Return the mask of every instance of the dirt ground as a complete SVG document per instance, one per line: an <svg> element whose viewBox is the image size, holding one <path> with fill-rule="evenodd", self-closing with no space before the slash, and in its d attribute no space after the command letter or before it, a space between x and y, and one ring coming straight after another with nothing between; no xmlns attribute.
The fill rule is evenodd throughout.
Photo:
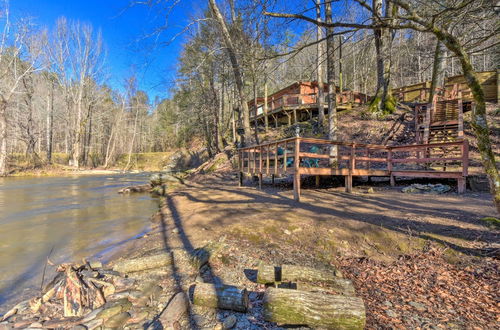
<svg viewBox="0 0 500 330"><path fill-rule="evenodd" d="M498 306L499 278L499 231L484 226L480 219L487 216L496 216L488 193L479 193L431 195L401 193L399 189L376 185L373 192L368 192L367 186L357 186L352 194L345 193L342 187L322 189L303 189L301 202L293 201L292 190L287 187L265 184L261 191L249 182L243 187L238 187L234 176L217 176L189 181L165 198L161 211L156 217L154 230L144 238L136 241L132 254L139 255L144 251L160 248L192 250L214 242L224 242L224 247L210 262L212 280L246 287L250 292L252 309L246 314L237 313L237 329L276 327L262 320L262 294L266 287L255 283L256 270L260 260L273 265L294 264L326 269L336 266L354 283L358 295L364 299L367 312L367 328L492 328L500 319ZM194 308L199 327L212 327L231 313L221 311L215 312Z"/></svg>

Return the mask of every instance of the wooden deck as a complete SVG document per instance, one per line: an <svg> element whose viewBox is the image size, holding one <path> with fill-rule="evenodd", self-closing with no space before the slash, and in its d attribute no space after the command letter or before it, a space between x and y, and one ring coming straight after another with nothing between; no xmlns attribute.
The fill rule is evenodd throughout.
<svg viewBox="0 0 500 330"><path fill-rule="evenodd" d="M268 97L267 112L268 119L273 122L276 127L280 124L285 125L290 125L302 121L311 119L318 115L318 110L317 95L314 93L304 93L300 94L294 93L288 93L277 96L272 96ZM356 105L362 104L367 102L368 96L357 92L345 91L337 94L337 107L338 111L347 110ZM258 123L262 124L265 118L264 109L264 98L258 98L249 102L248 103L250 111L250 119L252 124ZM323 101L323 112L327 112L327 100Z"/></svg>
<svg viewBox="0 0 500 330"><path fill-rule="evenodd" d="M456 179L459 193L465 192L465 180L468 174L468 141L464 139L453 142L396 146L388 146L335 141L311 138L294 137L278 141L238 149L239 158L240 186L245 174L259 177L259 187L262 186L263 175L270 176L274 182L275 176L288 175L293 175L294 199L300 201L301 175L316 175L316 183L319 184L319 176L330 175L340 175L345 177L345 185L347 193L352 191L352 177L357 176L386 176L390 178L390 183L394 186L397 177L448 178Z"/></svg>

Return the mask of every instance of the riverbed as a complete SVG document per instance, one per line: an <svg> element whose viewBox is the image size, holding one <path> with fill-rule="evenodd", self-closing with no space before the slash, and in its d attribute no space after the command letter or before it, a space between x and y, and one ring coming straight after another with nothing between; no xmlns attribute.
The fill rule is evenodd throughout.
<svg viewBox="0 0 500 330"><path fill-rule="evenodd" d="M54 177L28 177L0 178L0 314L15 301L35 293L41 286L42 274L48 258L55 264L78 261L85 257L93 256L104 260L107 253L147 230L150 217L158 207L158 200L147 194L121 195L116 193L121 187L148 182L148 174L115 174L113 175L97 175ZM50 278L54 267L47 266L46 283Z"/></svg>

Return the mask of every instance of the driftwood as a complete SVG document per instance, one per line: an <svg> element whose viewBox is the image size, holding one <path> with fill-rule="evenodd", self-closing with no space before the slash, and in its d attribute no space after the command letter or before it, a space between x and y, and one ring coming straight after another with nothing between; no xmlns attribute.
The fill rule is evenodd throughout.
<svg viewBox="0 0 500 330"><path fill-rule="evenodd" d="M128 186L119 190L118 193L122 194L131 193L136 193L147 192L151 191L152 187L151 184L144 184L142 185Z"/></svg>
<svg viewBox="0 0 500 330"><path fill-rule="evenodd" d="M333 295L286 289L272 288L268 288L264 296L264 317L266 321L290 325L305 325L315 327L321 327L333 329L363 329L365 325L365 308L362 299L353 296Z"/></svg>
<svg viewBox="0 0 500 330"><path fill-rule="evenodd" d="M113 270L121 273L125 273L134 272L157 268L164 267L173 264L173 257L171 252L163 252L158 254L138 258L122 260L123 261L118 262L113 266Z"/></svg>
<svg viewBox="0 0 500 330"><path fill-rule="evenodd" d="M241 289L235 286L227 285L216 285L209 283L197 283L194 288L193 299L194 304L208 307L239 311L240 312L246 312L248 308L248 293L246 289Z"/></svg>

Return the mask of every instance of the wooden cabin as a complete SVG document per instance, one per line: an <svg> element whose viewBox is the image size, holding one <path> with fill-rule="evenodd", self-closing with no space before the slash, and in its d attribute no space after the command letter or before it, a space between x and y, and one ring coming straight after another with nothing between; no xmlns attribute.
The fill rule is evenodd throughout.
<svg viewBox="0 0 500 330"><path fill-rule="evenodd" d="M416 84L397 88L392 90L393 95L401 102L412 103L428 102L430 92L431 82L427 81ZM464 102L472 101L472 94L466 83L465 79L462 74L457 76L447 77L445 80L445 86L443 96L448 99L452 99L457 97L457 93L461 91ZM498 76L500 71L492 71L478 72L477 75L485 94L485 100L489 102L498 102L499 93L498 88Z"/></svg>
<svg viewBox="0 0 500 330"><path fill-rule="evenodd" d="M318 86L317 82L297 82L268 96L267 101L268 122L276 127L280 125L287 125L311 119L318 116L318 109L317 100ZM338 111L349 109L358 104L366 103L369 99L367 95L358 92L348 91L341 92L337 86L337 99ZM264 98L258 96L258 98L248 102L250 113L250 119L252 123L263 124L265 120L264 115ZM327 111L327 101L326 97L327 89L325 85L325 97L324 106L322 110L325 114Z"/></svg>

